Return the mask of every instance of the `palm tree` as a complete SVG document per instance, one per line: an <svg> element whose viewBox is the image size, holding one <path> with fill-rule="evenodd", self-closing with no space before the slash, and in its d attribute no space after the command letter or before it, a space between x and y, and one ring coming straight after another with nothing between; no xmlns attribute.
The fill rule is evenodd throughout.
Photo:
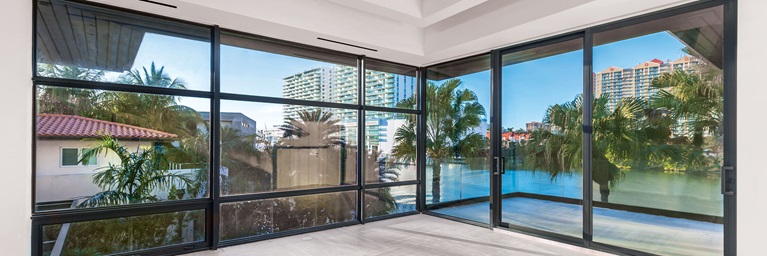
<svg viewBox="0 0 767 256"><path fill-rule="evenodd" d="M124 83L137 85L158 87L176 89L186 89L185 82L182 78L171 78L169 74L164 72L164 66L157 69L154 62L152 62L148 71L146 67L142 67L142 70L135 69L121 76L121 82Z"/></svg>
<svg viewBox="0 0 767 256"><path fill-rule="evenodd" d="M469 158L487 156L489 147L485 136L474 131L474 128L479 126L486 113L484 107L479 103L476 95L473 91L466 89L460 89L462 82L458 79L451 79L439 85L429 82L426 89L426 152L427 158L431 160L432 170L432 202L439 202L441 193L440 181L441 177L441 166L443 162L456 158ZM399 160L413 161L416 157L416 145L415 118L408 118L405 126L398 128L395 134L395 141L397 142L392 151L393 156ZM414 108L416 101L415 95L398 103L398 107L405 108Z"/></svg>
<svg viewBox="0 0 767 256"><path fill-rule="evenodd" d="M334 118L332 113L324 111L318 109L313 111L302 111L298 112L298 118L288 118L280 128L283 132L283 136L285 139L280 141L281 144L292 146L324 146L341 144L344 140L339 134L345 127L339 124L339 120Z"/></svg>
<svg viewBox="0 0 767 256"><path fill-rule="evenodd" d="M652 81L652 86L660 91L652 98L651 106L656 109L669 112L672 119L676 121L676 125L682 125L687 127L686 131L677 139L684 139L692 146L692 150L701 151L703 146L705 135L710 134L716 136L713 147L716 152L720 152L722 143L721 138L723 115L723 96L724 90L721 70L714 68L707 64L699 64L694 72L679 70L661 75Z"/></svg>
<svg viewBox="0 0 767 256"><path fill-rule="evenodd" d="M93 109L95 92L96 91L85 89L45 86L39 86L37 101L39 113L58 114L88 116L93 114L94 108ZM38 66L38 72L41 76L70 79L93 81L100 81L104 75L104 71L68 66L61 66L50 64L42 64Z"/></svg>
<svg viewBox="0 0 767 256"><path fill-rule="evenodd" d="M197 125L204 121L197 111L189 107L180 104L177 96L136 93L113 92L107 91L97 95L96 107L99 111L95 114L94 118L133 125L151 129L163 131L179 135L181 137L193 137L199 132ZM182 78L171 79L169 74L165 72L164 67L157 69L153 61L149 70L145 67L142 68L143 72L135 69L120 77L122 82L131 84L176 89L185 89L185 84Z"/></svg>
<svg viewBox="0 0 767 256"><path fill-rule="evenodd" d="M666 143L671 135L671 127L669 119L663 112L647 108L647 103L640 99L628 97L620 100L612 111L608 108L609 96L603 95L594 99L593 122L592 167L593 182L598 183L601 202L608 202L610 192L624 176L623 169L642 167L655 163L667 161L680 161L683 151L678 145ZM561 175L582 170L582 130L583 98L579 95L573 101L549 106L543 121L549 127L557 127L556 132L551 129L541 129L534 131L528 140L522 144L522 153L525 158L525 167L535 170L542 170L548 172L552 180Z"/></svg>
<svg viewBox="0 0 767 256"><path fill-rule="evenodd" d="M156 191L169 191L173 185L177 184L183 187L192 186L196 181L187 175L169 172L169 162L166 157L165 148L159 143L155 143L151 148L131 151L120 145L117 140L109 136L105 136L97 147L85 151L80 161L85 161L99 154L114 154L120 159L120 164L111 163L107 166L96 169L98 171L93 177L93 182L103 191L87 198L78 206L83 207L96 207L161 201L155 194Z"/></svg>

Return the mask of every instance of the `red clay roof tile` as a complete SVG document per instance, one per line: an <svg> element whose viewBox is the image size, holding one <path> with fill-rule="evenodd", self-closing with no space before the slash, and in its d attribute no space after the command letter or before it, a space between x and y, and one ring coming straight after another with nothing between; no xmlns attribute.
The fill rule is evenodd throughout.
<svg viewBox="0 0 767 256"><path fill-rule="evenodd" d="M115 138L128 139L165 139L176 138L178 135L130 125L71 115L51 114L38 114L37 119L37 135L43 137L59 137L82 138L97 138L105 135L109 135Z"/></svg>

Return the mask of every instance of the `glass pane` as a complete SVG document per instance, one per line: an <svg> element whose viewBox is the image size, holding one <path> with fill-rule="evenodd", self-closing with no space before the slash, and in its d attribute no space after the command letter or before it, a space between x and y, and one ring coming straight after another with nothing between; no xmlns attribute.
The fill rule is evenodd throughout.
<svg viewBox="0 0 767 256"><path fill-rule="evenodd" d="M716 7L595 34L594 63L595 79L593 160L594 241L665 255L723 255L723 198L720 192L720 169L723 157L722 147L723 85L722 77L723 45L722 7Z"/></svg>
<svg viewBox="0 0 767 256"><path fill-rule="evenodd" d="M221 220L220 235L222 240L228 240L238 238L271 234L290 230L307 228L355 220L356 212L357 192L353 191L343 192L259 200L221 204Z"/></svg>
<svg viewBox="0 0 767 256"><path fill-rule="evenodd" d="M416 135L417 119L417 115L385 112L368 111L365 113L367 121L365 125L366 139L365 179L367 183L375 183L417 180L416 159L416 146L417 140Z"/></svg>
<svg viewBox="0 0 767 256"><path fill-rule="evenodd" d="M52 0L47 4L39 4L37 20L37 49L38 75L42 76L91 81L109 82L145 86L210 91L210 29L104 9L60 0Z"/></svg>
<svg viewBox="0 0 767 256"><path fill-rule="evenodd" d="M582 164L582 144L583 39L577 39L542 46L527 50L510 53L503 56L502 81L502 131L501 144L505 172L502 176L502 222L576 237L582 237Z"/></svg>
<svg viewBox="0 0 767 256"><path fill-rule="evenodd" d="M490 181L489 126L488 122L490 106L490 85L489 56L481 56L438 66L428 70L427 98L426 179L426 202L437 208L436 212L485 223L489 223L489 208L488 201Z"/></svg>
<svg viewBox="0 0 767 256"><path fill-rule="evenodd" d="M221 195L230 195L327 187L357 184L356 163L357 115L356 110L321 108L306 106L234 101L221 101Z"/></svg>
<svg viewBox="0 0 767 256"><path fill-rule="evenodd" d="M365 64L366 69L365 74L365 104L373 106L396 108L413 109L417 108L417 99L415 96L417 89L416 68L399 65L373 60L367 60Z"/></svg>
<svg viewBox="0 0 767 256"><path fill-rule="evenodd" d="M221 38L221 87L223 92L304 100L356 104L358 96L356 58L344 58L317 51L293 47L279 45L275 43L227 33L222 33Z"/></svg>
<svg viewBox="0 0 767 256"><path fill-rule="evenodd" d="M64 166L75 166L79 164L79 158L78 152L79 154L79 149L75 148L63 148L62 150L62 154L61 158L62 160L61 165Z"/></svg>
<svg viewBox="0 0 767 256"><path fill-rule="evenodd" d="M80 152L81 155L79 156L83 159L82 164L86 166L93 166L97 165L97 162L98 156L94 154L90 154L87 158L83 158L84 154L88 152L88 151L95 150L92 148L82 148Z"/></svg>
<svg viewBox="0 0 767 256"><path fill-rule="evenodd" d="M365 218L369 218L383 216L400 213L411 212L416 210L416 185L409 185L405 186L389 187L384 188L370 189L365 190Z"/></svg>
<svg viewBox="0 0 767 256"><path fill-rule="evenodd" d="M84 222L80 222L43 226L42 236L43 255L103 255L129 252L173 245L205 241L205 210L200 210L158 214Z"/></svg>
<svg viewBox="0 0 767 256"><path fill-rule="evenodd" d="M38 86L36 97L37 110L36 165L36 207L38 211L59 209L97 207L207 197L208 165L209 154L207 120L199 111L209 111L210 99L69 88L49 86ZM60 148L72 148L72 153L64 158L75 158L73 166L61 167Z"/></svg>

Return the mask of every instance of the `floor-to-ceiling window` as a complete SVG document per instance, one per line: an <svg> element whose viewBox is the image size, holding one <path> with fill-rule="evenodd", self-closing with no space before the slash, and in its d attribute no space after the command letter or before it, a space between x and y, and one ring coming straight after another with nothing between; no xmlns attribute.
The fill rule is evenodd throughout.
<svg viewBox="0 0 767 256"><path fill-rule="evenodd" d="M597 242L666 255L721 255L723 251L723 197L721 192L720 171L723 159L724 103L723 71L724 67L723 7L719 6L605 31L594 33L593 64L594 75L593 98L593 134L592 155L593 177L593 240Z"/></svg>
<svg viewBox="0 0 767 256"><path fill-rule="evenodd" d="M33 252L42 255L95 255L121 253L179 253L400 216L415 213L419 179L418 170L419 84L418 68L399 64L200 25L142 16L89 5L57 0L36 1L35 160L34 237Z"/></svg>
<svg viewBox="0 0 767 256"><path fill-rule="evenodd" d="M427 205L437 213L483 223L489 223L488 197L490 192L490 165L491 161L489 136L490 86L490 55L481 55L427 68L426 109L426 167L425 180Z"/></svg>
<svg viewBox="0 0 767 256"><path fill-rule="evenodd" d="M38 1L36 22L35 137L34 210L37 216L59 216L40 220L38 252L44 255L89 255L127 252L176 245L199 245L206 240L206 205L198 203L209 196L210 138L205 129L199 129L210 120L203 113L211 109L211 34L208 28L127 14L62 1ZM130 216L121 215L118 211L101 209L147 209L145 205L165 205L154 211L138 212Z"/></svg>

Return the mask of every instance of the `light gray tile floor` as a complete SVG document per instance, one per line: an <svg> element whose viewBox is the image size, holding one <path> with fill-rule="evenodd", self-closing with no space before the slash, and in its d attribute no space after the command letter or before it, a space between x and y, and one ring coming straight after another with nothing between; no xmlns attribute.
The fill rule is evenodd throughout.
<svg viewBox="0 0 767 256"><path fill-rule="evenodd" d="M602 208L594 208L594 241L602 243L665 255L723 255L723 225L713 223ZM581 238L582 209L580 205L517 197L502 200L503 208L502 220L513 224ZM480 222L487 223L489 219L489 205L485 203L472 204L440 209L434 211L439 213Z"/></svg>
<svg viewBox="0 0 767 256"><path fill-rule="evenodd" d="M552 256L563 255L570 256L593 255L608 255L604 253L518 234L511 235L501 232L495 232L489 229L425 215L415 215L399 218L305 234L222 248L214 251L206 251L189 254L194 256L235 255L277 255L282 256L315 255L322 256L369 255L404 256L427 255L519 255Z"/></svg>

